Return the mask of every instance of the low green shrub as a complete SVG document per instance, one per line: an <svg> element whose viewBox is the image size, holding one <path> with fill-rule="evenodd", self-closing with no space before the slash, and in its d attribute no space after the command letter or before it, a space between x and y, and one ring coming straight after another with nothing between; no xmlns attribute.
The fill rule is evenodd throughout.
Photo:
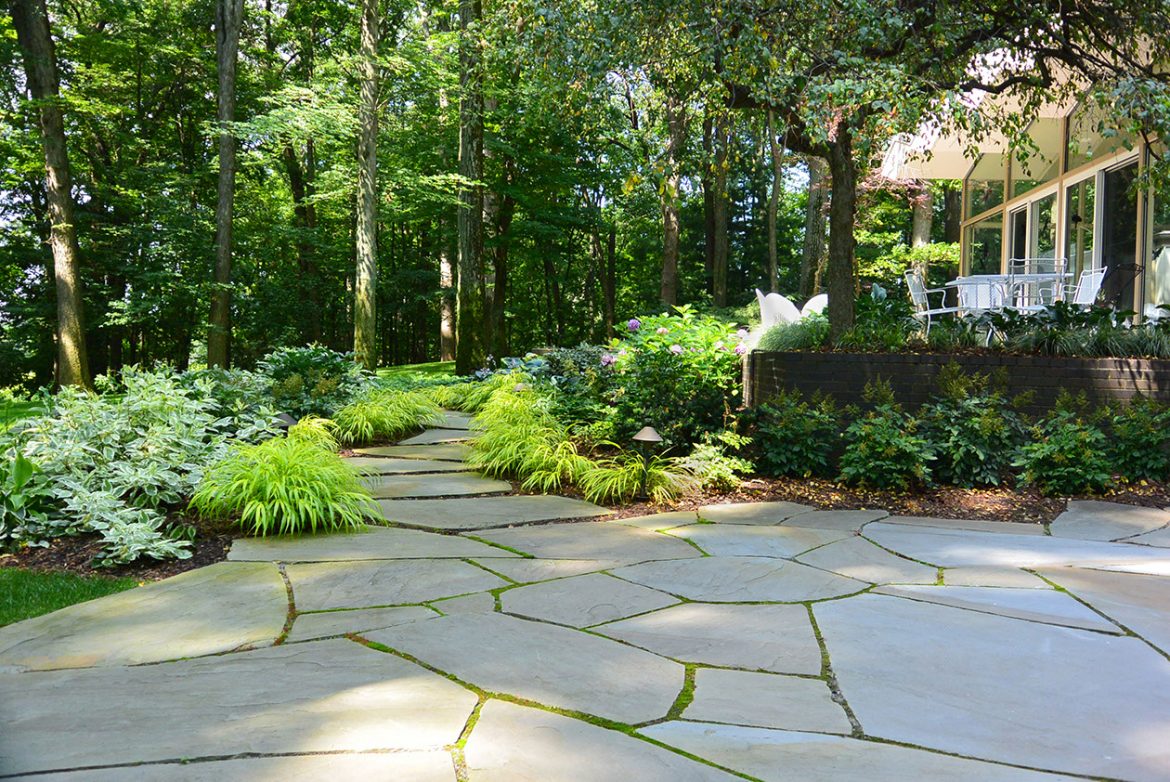
<svg viewBox="0 0 1170 782"><path fill-rule="evenodd" d="M600 503L615 502L626 502L638 496L643 489L648 498L657 503L663 503L695 488L699 482L683 465L681 460L655 455L644 460L641 455L629 452L620 452L615 456L599 461L583 472L577 482L584 496L588 501Z"/></svg>
<svg viewBox="0 0 1170 782"><path fill-rule="evenodd" d="M841 426L838 410L829 398L806 402L797 390L781 393L752 412L751 419L756 429L755 442L757 453L756 463L766 475L777 477L807 477L826 474L830 468L830 460L840 436Z"/></svg>
<svg viewBox="0 0 1170 782"><path fill-rule="evenodd" d="M1046 495L1068 495L1100 492L1112 484L1107 438L1100 428L1069 409L1057 409L1032 427L1029 440L1021 449L1013 464L1022 469L1021 480L1023 484L1035 486Z"/></svg>
<svg viewBox="0 0 1170 782"><path fill-rule="evenodd" d="M339 353L320 346L279 348L258 361L259 371L270 379L273 402L277 408L297 418L312 414L328 416L354 399L371 384L372 379L353 359L352 354Z"/></svg>
<svg viewBox="0 0 1170 782"><path fill-rule="evenodd" d="M741 485L743 476L751 473L754 468L752 462L744 458L730 454L729 451L743 449L752 443L749 438L730 431L725 431L715 435L706 435L701 443L695 446L689 455L681 459L680 464L686 471L692 474L703 488L719 491L730 491Z"/></svg>
<svg viewBox="0 0 1170 782"><path fill-rule="evenodd" d="M918 422L906 413L894 402L888 384L876 383L866 387L866 400L876 406L856 419L844 431L845 448L840 459L841 481L867 487L904 491L928 484L932 478L930 464L934 457L929 442L918 434Z"/></svg>
<svg viewBox="0 0 1170 782"><path fill-rule="evenodd" d="M765 351L785 351L816 350L824 347L828 344L829 326L827 318L820 314L812 314L793 323L781 323L770 328L760 338L755 349Z"/></svg>
<svg viewBox="0 0 1170 782"><path fill-rule="evenodd" d="M1113 410L1108 414L1109 428L1108 457L1114 471L1127 481L1152 480L1165 480L1170 470L1170 407L1144 398L1139 398L1124 406Z"/></svg>
<svg viewBox="0 0 1170 782"><path fill-rule="evenodd" d="M41 470L17 450L13 450L0 461L0 550L25 542L41 542L51 506L51 493L49 484Z"/></svg>
<svg viewBox="0 0 1170 782"><path fill-rule="evenodd" d="M190 502L190 507L206 518L236 518L238 525L252 535L293 534L360 529L367 519L379 518L378 507L354 470L333 452L307 440L295 437L271 439L257 445L240 445L208 470Z"/></svg>
<svg viewBox="0 0 1170 782"><path fill-rule="evenodd" d="M430 424L441 423L442 415L439 407L430 396L420 391L400 391L377 389L366 392L355 400L336 411L333 417L338 439L348 445L365 444L380 440L394 440Z"/></svg>

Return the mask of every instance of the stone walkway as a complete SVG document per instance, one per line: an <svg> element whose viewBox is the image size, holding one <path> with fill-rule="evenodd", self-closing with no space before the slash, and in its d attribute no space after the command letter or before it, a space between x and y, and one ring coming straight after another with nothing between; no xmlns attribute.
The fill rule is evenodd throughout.
<svg viewBox="0 0 1170 782"><path fill-rule="evenodd" d="M631 519L605 520L606 510L567 498L511 496L509 484L470 474L463 465L470 422L454 414L438 429L358 457L391 525L352 535L236 542L227 562L0 629L0 778L88 782L132 780L292 780L347 779L495 782L753 780L943 780L1170 779L1170 512L1081 501L1048 527L888 516L881 511L819 511L786 502L731 505Z"/></svg>

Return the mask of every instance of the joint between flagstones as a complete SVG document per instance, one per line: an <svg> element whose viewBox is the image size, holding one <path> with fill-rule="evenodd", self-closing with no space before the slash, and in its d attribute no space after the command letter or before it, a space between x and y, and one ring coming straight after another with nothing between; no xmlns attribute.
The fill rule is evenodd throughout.
<svg viewBox="0 0 1170 782"><path fill-rule="evenodd" d="M857 716L849 704L843 693L833 670L829 651L814 614L812 603L806 603L806 608L813 632L821 652L821 677L829 687L831 694L831 699L843 709L850 724L852 737L860 739L865 737L865 732Z"/></svg>
<svg viewBox="0 0 1170 782"><path fill-rule="evenodd" d="M286 565L278 562L277 567L285 587L288 601L288 605L286 619L281 632L275 640L272 646L279 646L285 643L291 631L298 613L296 607L294 591L291 581L286 571Z"/></svg>

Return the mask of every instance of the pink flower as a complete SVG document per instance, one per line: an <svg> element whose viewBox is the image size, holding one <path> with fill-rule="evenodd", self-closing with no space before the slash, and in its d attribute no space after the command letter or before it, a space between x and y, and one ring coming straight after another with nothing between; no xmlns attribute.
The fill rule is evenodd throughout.
<svg viewBox="0 0 1170 782"><path fill-rule="evenodd" d="M605 353L600 358L600 363L602 367L608 366L612 366L616 362L616 358L613 354Z"/></svg>
<svg viewBox="0 0 1170 782"><path fill-rule="evenodd" d="M748 329L740 328L737 332L737 337L741 340L745 340L749 335Z"/></svg>
<svg viewBox="0 0 1170 782"><path fill-rule="evenodd" d="M725 344L721 341L717 341L713 347L715 351L720 351L725 349Z"/></svg>
<svg viewBox="0 0 1170 782"><path fill-rule="evenodd" d="M677 344L674 344L669 347L670 352L676 355L680 355L683 353L683 349L681 345Z"/></svg>
<svg viewBox="0 0 1170 782"><path fill-rule="evenodd" d="M665 335L668 333L668 329L664 327L660 327L655 331L659 335Z"/></svg>
<svg viewBox="0 0 1170 782"><path fill-rule="evenodd" d="M741 355L746 354L747 350L746 346L741 343L735 347L735 351L734 351L736 355Z"/></svg>

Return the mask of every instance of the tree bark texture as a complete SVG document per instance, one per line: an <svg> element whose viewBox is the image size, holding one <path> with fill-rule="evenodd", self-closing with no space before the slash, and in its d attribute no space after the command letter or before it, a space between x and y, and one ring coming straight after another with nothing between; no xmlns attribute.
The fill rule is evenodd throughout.
<svg viewBox="0 0 1170 782"><path fill-rule="evenodd" d="M672 305L678 304L679 288L680 198L679 193L681 182L681 161L686 134L686 111L684 102L675 95L668 95L665 104L665 117L668 134L664 176L661 188L661 208L663 227L662 271L660 293L663 304Z"/></svg>
<svg viewBox="0 0 1170 782"><path fill-rule="evenodd" d="M768 109L766 119L766 129L772 168L772 182L767 205L768 264L769 290L774 292L778 291L778 208L783 179L783 154L775 133L775 126L774 110Z"/></svg>
<svg viewBox="0 0 1170 782"><path fill-rule="evenodd" d="M378 118L377 113L378 81L377 49L380 35L378 0L363 0L360 36L361 56L359 62L360 96L359 116L357 217L355 235L356 254L354 304L354 348L356 361L371 370L376 366L378 357L376 336L377 248L377 148Z"/></svg>
<svg viewBox="0 0 1170 782"><path fill-rule="evenodd" d="M832 189L830 202L829 225L830 231L826 275L827 279L828 311L831 339L838 339L855 324L855 243L854 226L857 196L857 169L852 150L852 137L847 129L841 128L836 139L829 146L829 165Z"/></svg>
<svg viewBox="0 0 1170 782"><path fill-rule="evenodd" d="M703 121L703 137L702 141L705 163L702 168L701 187L703 195L704 217L704 265L706 290L713 295L714 291L715 227L715 199L714 184L712 180L713 168L711 162L714 158L714 120L708 115Z"/></svg>
<svg viewBox="0 0 1170 782"><path fill-rule="evenodd" d="M828 196L829 184L828 165L822 158L809 156L807 160L809 175L808 201L806 207L805 226L799 287L801 298L807 298L816 294L821 271L825 258L826 247L825 238L825 202Z"/></svg>
<svg viewBox="0 0 1170 782"><path fill-rule="evenodd" d="M37 103L45 163L45 190L50 227L49 236L57 301L57 382L62 385L74 385L88 388L91 384L85 340L83 296L80 274L80 252L77 243L70 173L62 113L58 99L59 87L54 44L51 35L45 0L13 0L11 6L13 20L24 62L29 92Z"/></svg>
<svg viewBox="0 0 1170 782"><path fill-rule="evenodd" d="M924 246L930 243L933 224L933 210L934 202L932 194L927 183L923 183L912 202L911 247L915 248Z"/></svg>
<svg viewBox="0 0 1170 782"><path fill-rule="evenodd" d="M716 307L727 307L729 247L729 196L727 187L729 162L730 128L729 118L722 113L715 121L713 188L713 212L712 271L714 303Z"/></svg>
<svg viewBox="0 0 1170 782"><path fill-rule="evenodd" d="M216 259L214 268L209 321L207 359L209 367L228 367L231 321L232 228L236 163L236 140L228 124L234 121L236 74L239 38L243 13L243 0L215 0L215 26L218 84L217 119L220 125L218 144L219 166L215 220L216 229L215 240Z"/></svg>
<svg viewBox="0 0 1170 782"><path fill-rule="evenodd" d="M944 241L950 243L956 243L960 241L962 215L962 193L961 186L951 186L944 191Z"/></svg>
<svg viewBox="0 0 1170 782"><path fill-rule="evenodd" d="M458 267L456 313L456 373L470 374L482 366L485 358L482 339L484 282L483 275L483 103L481 57L478 39L482 8L481 0L459 0L460 32L459 46L461 95L460 100L459 169L462 180L457 217L458 249Z"/></svg>

